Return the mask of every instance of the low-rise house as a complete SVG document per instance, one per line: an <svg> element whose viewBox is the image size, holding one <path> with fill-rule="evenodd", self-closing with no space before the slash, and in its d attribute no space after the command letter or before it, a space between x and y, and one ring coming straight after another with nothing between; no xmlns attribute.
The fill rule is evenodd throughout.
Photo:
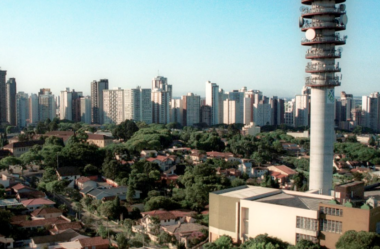
<svg viewBox="0 0 380 249"><path fill-rule="evenodd" d="M83 224L80 222L70 222L72 223L68 223L54 224L50 230L49 231L52 235L61 233L67 230L71 229L75 231L79 231L83 228Z"/></svg>
<svg viewBox="0 0 380 249"><path fill-rule="evenodd" d="M48 228L50 229L53 225L65 223L69 223L72 221L71 220L63 216L59 216L61 217L43 219L31 220L19 220L11 221L11 224L25 229L42 228Z"/></svg>
<svg viewBox="0 0 380 249"><path fill-rule="evenodd" d="M43 145L44 143L44 141L40 140L33 140L31 141L21 142L17 142L4 146L3 149L10 151L15 157L19 157L23 154L29 151L31 147L32 147L35 145Z"/></svg>
<svg viewBox="0 0 380 249"><path fill-rule="evenodd" d="M54 136L62 139L64 144L66 145L69 139L73 136L74 136L75 132L73 131L51 131L44 134L42 135L49 137Z"/></svg>
<svg viewBox="0 0 380 249"><path fill-rule="evenodd" d="M14 239L12 238L7 238L4 236L0 234L0 248L13 248Z"/></svg>
<svg viewBox="0 0 380 249"><path fill-rule="evenodd" d="M0 184L4 186L6 188L7 188L15 183L15 179L16 177L10 174L6 173L2 173L1 176L0 180Z"/></svg>
<svg viewBox="0 0 380 249"><path fill-rule="evenodd" d="M299 155L305 152L305 150L301 147L298 145L293 143L289 143L285 142L286 143L282 143L282 147L288 154L293 155Z"/></svg>
<svg viewBox="0 0 380 249"><path fill-rule="evenodd" d="M108 145L113 143L113 138L108 136L99 134L95 134L87 133L88 137L87 141L89 144L93 144L99 147L99 148L103 148L107 146Z"/></svg>
<svg viewBox="0 0 380 249"><path fill-rule="evenodd" d="M22 201L21 200L22 205L30 211L33 211L42 207L43 206L48 206L53 207L55 204L56 203L48 199L42 198L38 198L36 199L30 199Z"/></svg>
<svg viewBox="0 0 380 249"><path fill-rule="evenodd" d="M156 157L158 154L159 153L155 150L142 150L140 154L141 159L142 159L150 157Z"/></svg>
<svg viewBox="0 0 380 249"><path fill-rule="evenodd" d="M153 163L154 163L158 164L161 170L164 171L168 170L168 169L176 163L177 157L172 155L170 156L163 156L159 155L156 157L147 158L146 161Z"/></svg>
<svg viewBox="0 0 380 249"><path fill-rule="evenodd" d="M185 147L179 147L173 146L173 148L169 148L168 151L172 153L176 152L189 153L191 152L191 148Z"/></svg>
<svg viewBox="0 0 380 249"><path fill-rule="evenodd" d="M17 194L22 193L36 191L36 189L32 188L21 183L19 183L11 187L13 193Z"/></svg>
<svg viewBox="0 0 380 249"><path fill-rule="evenodd" d="M69 185L66 187L69 187L74 188L75 180L79 178L81 174L78 168L76 167L61 167L56 169L57 175L59 180L66 180L70 181Z"/></svg>
<svg viewBox="0 0 380 249"><path fill-rule="evenodd" d="M5 209L15 207L22 206L22 203L18 202L18 200L13 198L11 199L0 199L0 209Z"/></svg>
<svg viewBox="0 0 380 249"><path fill-rule="evenodd" d="M284 165L280 165L278 166L269 166L268 169L271 176L274 180L278 180L281 187L287 187L290 182L291 177L297 174L297 172Z"/></svg>
<svg viewBox="0 0 380 249"><path fill-rule="evenodd" d="M86 195L94 199L100 200L114 198L117 196L122 200L126 200L126 195L128 188L124 186L120 187L112 188L106 188L102 187L94 188L88 187L90 188L85 188L81 191L79 192L83 195ZM135 194L134 197L135 199L139 199L142 192L138 190L135 190Z"/></svg>
<svg viewBox="0 0 380 249"><path fill-rule="evenodd" d="M194 212L188 211L173 210L173 211L158 210L155 210L147 212L142 212L141 214L143 218L141 220L141 225L145 227L149 233L153 228L153 222L152 217L155 217L159 219L161 227L162 226L176 225L178 222L183 223L191 223L195 221L195 220L192 216Z"/></svg>
<svg viewBox="0 0 380 249"><path fill-rule="evenodd" d="M193 149L195 150L191 150L191 155L190 153L189 157L195 165L196 164L201 163L201 162L205 162L207 159L207 155L202 153L200 152L202 151L197 150Z"/></svg>
<svg viewBox="0 0 380 249"><path fill-rule="evenodd" d="M39 219L56 218L62 216L62 210L53 207L49 208L43 207L38 209L37 209L32 212L31 215L32 219Z"/></svg>
<svg viewBox="0 0 380 249"><path fill-rule="evenodd" d="M186 248L188 248L188 244L190 237L191 239L194 235L196 236L197 234L202 236L201 230L203 229L208 230L208 227L201 225L197 223L181 223L179 222L178 224L166 226L161 227L161 229L171 235L176 237L177 241L184 243Z"/></svg>
<svg viewBox="0 0 380 249"><path fill-rule="evenodd" d="M30 245L29 243L30 248L42 249L50 246L54 246L58 244L59 243L66 242L78 239L87 238L88 238L88 236L84 236L73 230L67 230L67 231L54 235L48 235L44 236L32 237L31 240Z"/></svg>
<svg viewBox="0 0 380 249"><path fill-rule="evenodd" d="M31 199L42 198L46 198L46 194L45 193L41 191L36 190L34 191L24 192L20 192L16 194L16 198L20 201Z"/></svg>
<svg viewBox="0 0 380 249"><path fill-rule="evenodd" d="M246 125L242 128L241 133L243 135L248 135L255 136L261 132L261 128L258 126L256 126L254 122L250 122L250 124Z"/></svg>
<svg viewBox="0 0 380 249"><path fill-rule="evenodd" d="M256 177L261 178L270 171L268 169L267 167L255 167L253 168L252 169L252 177Z"/></svg>
<svg viewBox="0 0 380 249"><path fill-rule="evenodd" d="M50 247L49 249L108 249L110 243L109 239L104 239L101 237L93 237L91 238L84 238L75 240L70 242L60 243L59 242L57 246Z"/></svg>
<svg viewBox="0 0 380 249"><path fill-rule="evenodd" d="M75 184L79 190L81 190L87 187L95 187L93 188L97 187L98 183L92 180L91 179L91 178L83 176L79 177L79 178L75 180Z"/></svg>
<svg viewBox="0 0 380 249"><path fill-rule="evenodd" d="M223 159L227 161L230 158L235 156L232 153L228 152L222 152L212 151L210 152L206 152L207 158L212 159Z"/></svg>
<svg viewBox="0 0 380 249"><path fill-rule="evenodd" d="M237 169L233 168L225 169L221 169L219 166L216 170L216 174L220 175L224 175L228 177L234 178L236 177L240 177L241 175L241 171Z"/></svg>

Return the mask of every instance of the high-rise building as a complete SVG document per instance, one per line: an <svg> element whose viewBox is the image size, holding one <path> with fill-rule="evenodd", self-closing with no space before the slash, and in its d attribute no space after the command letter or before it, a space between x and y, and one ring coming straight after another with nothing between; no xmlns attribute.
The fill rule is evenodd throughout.
<svg viewBox="0 0 380 249"><path fill-rule="evenodd" d="M7 118L7 122L11 125L15 126L16 124L16 95L17 91L16 82L15 78L11 78L7 81L6 86L6 104Z"/></svg>
<svg viewBox="0 0 380 249"><path fill-rule="evenodd" d="M153 89L151 94L152 98L152 122L155 123L165 124L170 123L170 106L169 101L170 97L170 93L161 89L157 88Z"/></svg>
<svg viewBox="0 0 380 249"><path fill-rule="evenodd" d="M71 121L80 122L80 103L81 102L77 101L83 94L82 92L75 92L75 90L70 91L70 88L66 88L66 90L65 91L61 91L60 96L60 102L59 106L60 112L59 110L60 115L60 119L66 119Z"/></svg>
<svg viewBox="0 0 380 249"><path fill-rule="evenodd" d="M29 123L31 124L35 124L38 122L39 118L39 113L38 115L39 109L39 99L37 95L38 94L31 94L29 98Z"/></svg>
<svg viewBox="0 0 380 249"><path fill-rule="evenodd" d="M224 101L228 99L229 98L228 93L225 93L223 89L219 89L218 104L218 123L216 124L222 124L224 121Z"/></svg>
<svg viewBox="0 0 380 249"><path fill-rule="evenodd" d="M268 104L268 99L264 98L266 99L259 100L256 104L256 101L253 105L253 122L254 122L256 126L260 126L271 125L271 116L272 118L271 111L271 106L269 102Z"/></svg>
<svg viewBox="0 0 380 249"><path fill-rule="evenodd" d="M233 90L233 91L228 93L228 99L231 101L235 101L235 123L244 123L244 97L245 93L243 91Z"/></svg>
<svg viewBox="0 0 380 249"><path fill-rule="evenodd" d="M345 0L302 0L302 4L312 5L311 8L301 7L302 14L299 21L299 25L302 31L306 33L306 39L302 40L301 44L310 47L306 53L306 59L312 60L307 65L305 71L311 74L306 80L306 86L311 88L311 111L310 148L310 170L309 189L318 191L322 194L329 194L332 187L332 168L334 144L334 107L335 99L334 88L341 85L340 77L335 74L341 72L339 65L335 60L341 58L341 50L337 50L335 46L345 45L347 36L343 37L335 31L342 31L346 29L347 20L345 4L336 9L335 4L345 2Z"/></svg>
<svg viewBox="0 0 380 249"><path fill-rule="evenodd" d="M253 122L253 105L254 103L258 103L258 101L262 99L262 92L258 90L249 90L244 92L245 96L245 98L249 98L250 99L251 115L250 122ZM250 124L249 122L248 124Z"/></svg>
<svg viewBox="0 0 380 249"><path fill-rule="evenodd" d="M285 123L284 118L285 114L284 109L285 111L284 100L282 99L280 99L276 96L272 96L274 97L270 98L269 102L271 106L271 125L276 125L274 126L280 125Z"/></svg>
<svg viewBox="0 0 380 249"><path fill-rule="evenodd" d="M27 93L22 92L18 92L16 96L16 123L18 127L22 129L22 128L26 127L28 122L29 122L29 98Z"/></svg>
<svg viewBox="0 0 380 249"><path fill-rule="evenodd" d="M111 123L118 124L124 121L124 91L120 88L112 90L103 90L103 105L104 119L104 123Z"/></svg>
<svg viewBox="0 0 380 249"><path fill-rule="evenodd" d="M163 91L165 91L169 93L169 103L171 102L172 98L172 85L169 85L168 82L167 78L166 78L162 76L158 76L152 79L152 92L155 89L159 89Z"/></svg>
<svg viewBox="0 0 380 249"><path fill-rule="evenodd" d="M284 121L285 125L290 126L294 126L294 115L295 99L291 99L293 100L287 101L285 102L284 106L285 110Z"/></svg>
<svg viewBox="0 0 380 249"><path fill-rule="evenodd" d="M293 121L294 127L305 127L309 126L310 122L309 123L310 117L310 90L305 87L304 87L301 95L296 95L295 98L295 106L293 106L294 113L293 116L294 120Z"/></svg>
<svg viewBox="0 0 380 249"><path fill-rule="evenodd" d="M80 122L86 123L87 124L91 124L91 97L89 96L83 96L79 98L80 104Z"/></svg>
<svg viewBox="0 0 380 249"><path fill-rule="evenodd" d="M379 133L380 129L380 96L379 92L375 92L367 96L363 96L362 99L362 111L363 115L362 120L362 125L371 129Z"/></svg>
<svg viewBox="0 0 380 249"><path fill-rule="evenodd" d="M200 114L201 122L202 123L204 123L208 125L209 127L212 123L212 109L211 107L207 105L205 105L201 106Z"/></svg>
<svg viewBox="0 0 380 249"><path fill-rule="evenodd" d="M352 116L351 112L355 107L355 101L352 94L347 94L343 91L342 90L340 100L336 100L335 107L335 125L342 129L348 129L350 125L349 124L352 120Z"/></svg>
<svg viewBox="0 0 380 249"><path fill-rule="evenodd" d="M183 111L182 100L180 99L173 99L171 100L170 117L170 122L174 122L179 123L182 125L183 125L182 111Z"/></svg>
<svg viewBox="0 0 380 249"><path fill-rule="evenodd" d="M192 93L188 93L186 96L182 96L182 119L183 117L182 125L185 126L192 126L192 125L200 123L200 96L196 95Z"/></svg>
<svg viewBox="0 0 380 249"><path fill-rule="evenodd" d="M8 71L0 70L0 123L6 122L7 121L6 102L6 72Z"/></svg>
<svg viewBox="0 0 380 249"><path fill-rule="evenodd" d="M137 89L132 89L124 90L124 119L134 120L135 121L142 121L148 124L152 123L152 110L151 93L151 89L143 89L140 87L135 88Z"/></svg>
<svg viewBox="0 0 380 249"><path fill-rule="evenodd" d="M56 105L55 98L50 89L46 88L43 89L40 89L40 91L38 95L38 121L45 122L47 118L48 119L53 120L56 116Z"/></svg>
<svg viewBox="0 0 380 249"><path fill-rule="evenodd" d="M108 79L102 79L99 81L95 81L91 82L91 106L92 104L91 111L91 117L92 115L91 122L94 124L102 124L104 123L103 102L103 90L107 90L109 88L109 84Z"/></svg>
<svg viewBox="0 0 380 249"><path fill-rule="evenodd" d="M219 119L219 109L220 105L219 98L219 87L216 83L212 83L209 81L207 81L206 84L206 92L205 90L206 96L206 105L210 106L212 110L211 114L212 116L212 125L218 124L220 120Z"/></svg>
<svg viewBox="0 0 380 249"><path fill-rule="evenodd" d="M226 124L235 124L237 119L237 104L235 100L226 99L224 102L223 109L224 110L223 117L223 123Z"/></svg>

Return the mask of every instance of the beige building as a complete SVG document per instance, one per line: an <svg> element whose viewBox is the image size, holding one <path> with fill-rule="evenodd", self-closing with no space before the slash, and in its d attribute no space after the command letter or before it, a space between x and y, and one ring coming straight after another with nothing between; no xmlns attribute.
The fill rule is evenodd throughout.
<svg viewBox="0 0 380 249"><path fill-rule="evenodd" d="M103 107L104 119L104 123L112 123L119 124L124 121L124 91L120 88L113 90L103 90Z"/></svg>
<svg viewBox="0 0 380 249"><path fill-rule="evenodd" d="M254 238L258 235L267 233L269 236L276 237L290 244L295 244L302 239L311 240L329 248L334 248L340 236L349 230L379 232L380 228L380 209L375 202L356 201L356 205L352 202L347 202L343 205L339 203L331 196L252 186L242 186L234 188L218 191L209 194L210 201L209 210L209 241L214 241L223 235L231 236L234 242L240 243L250 238ZM349 188L351 184L340 185L341 188Z"/></svg>
<svg viewBox="0 0 380 249"><path fill-rule="evenodd" d="M112 138L105 135L97 134L87 134L88 136L87 142L90 144L93 144L99 147L99 148L103 148L107 146L108 145L113 143L113 139Z"/></svg>

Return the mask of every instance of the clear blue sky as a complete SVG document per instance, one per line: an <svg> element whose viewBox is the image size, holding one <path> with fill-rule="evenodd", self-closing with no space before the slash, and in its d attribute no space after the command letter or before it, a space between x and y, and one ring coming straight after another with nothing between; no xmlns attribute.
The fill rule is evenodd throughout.
<svg viewBox="0 0 380 249"><path fill-rule="evenodd" d="M169 83L173 85L174 97L190 92L204 96L206 80L218 83L220 87L228 91L246 86L250 89L258 89L268 96L292 97L300 92L304 82L305 52L307 48L300 45L303 34L298 27L300 0L160 0L79 0L32 1L28 0L0 0L0 67L8 72L7 76L16 78L18 85L18 91L37 92L39 88L50 87L55 94L67 87L90 94L90 81L108 77L110 83L110 88L121 87L125 89L140 86L144 88L151 88L151 80L158 73L168 78ZM336 90L337 94L343 90L356 96L369 94L374 91L380 91L380 61L379 0L351 0L346 2L349 21L347 31L341 33L349 36L340 63L343 74L343 85Z"/></svg>

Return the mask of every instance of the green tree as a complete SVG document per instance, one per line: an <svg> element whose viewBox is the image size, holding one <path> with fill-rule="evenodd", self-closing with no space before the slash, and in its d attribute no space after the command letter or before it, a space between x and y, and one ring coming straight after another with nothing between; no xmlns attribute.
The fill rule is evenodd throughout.
<svg viewBox="0 0 380 249"><path fill-rule="evenodd" d="M321 249L321 246L319 244L311 242L312 241L306 240L300 240L294 247L293 245L288 247L288 249Z"/></svg>
<svg viewBox="0 0 380 249"><path fill-rule="evenodd" d="M11 228L10 224L12 216L13 216L12 212L8 211L9 210L0 209L0 222L1 226L0 227L0 234L6 236L7 236L10 234Z"/></svg>
<svg viewBox="0 0 380 249"><path fill-rule="evenodd" d="M117 247L120 249L125 249L129 248L128 241L125 234L121 233L118 233L116 236Z"/></svg>
<svg viewBox="0 0 380 249"><path fill-rule="evenodd" d="M237 178L236 178L232 180L231 183L231 187L236 187L244 185L246 185L246 183L243 179Z"/></svg>
<svg viewBox="0 0 380 249"><path fill-rule="evenodd" d="M380 235L377 234L373 232L369 232L361 231L359 232L352 230L346 232L341 236L336 244L336 248L339 249L360 249L364 248L369 249L379 249L380 247Z"/></svg>
<svg viewBox="0 0 380 249"><path fill-rule="evenodd" d="M205 249L229 249L234 248L231 237L229 236L224 235L224 236L219 237L217 240L212 243L206 243L204 246Z"/></svg>
<svg viewBox="0 0 380 249"><path fill-rule="evenodd" d="M126 120L117 125L116 127L112 132L112 134L115 138L122 139L125 141L129 140L133 135L133 134L139 130L138 126L136 124L133 120Z"/></svg>
<svg viewBox="0 0 380 249"><path fill-rule="evenodd" d="M134 177L130 176L128 182L128 186L126 196L126 200L131 203L133 203L133 201L135 194L136 188L135 190L135 185L136 185Z"/></svg>
<svg viewBox="0 0 380 249"><path fill-rule="evenodd" d="M0 160L0 169L7 169L8 171L9 166L14 165L22 165L22 161L20 159L13 156L10 156L6 157Z"/></svg>

